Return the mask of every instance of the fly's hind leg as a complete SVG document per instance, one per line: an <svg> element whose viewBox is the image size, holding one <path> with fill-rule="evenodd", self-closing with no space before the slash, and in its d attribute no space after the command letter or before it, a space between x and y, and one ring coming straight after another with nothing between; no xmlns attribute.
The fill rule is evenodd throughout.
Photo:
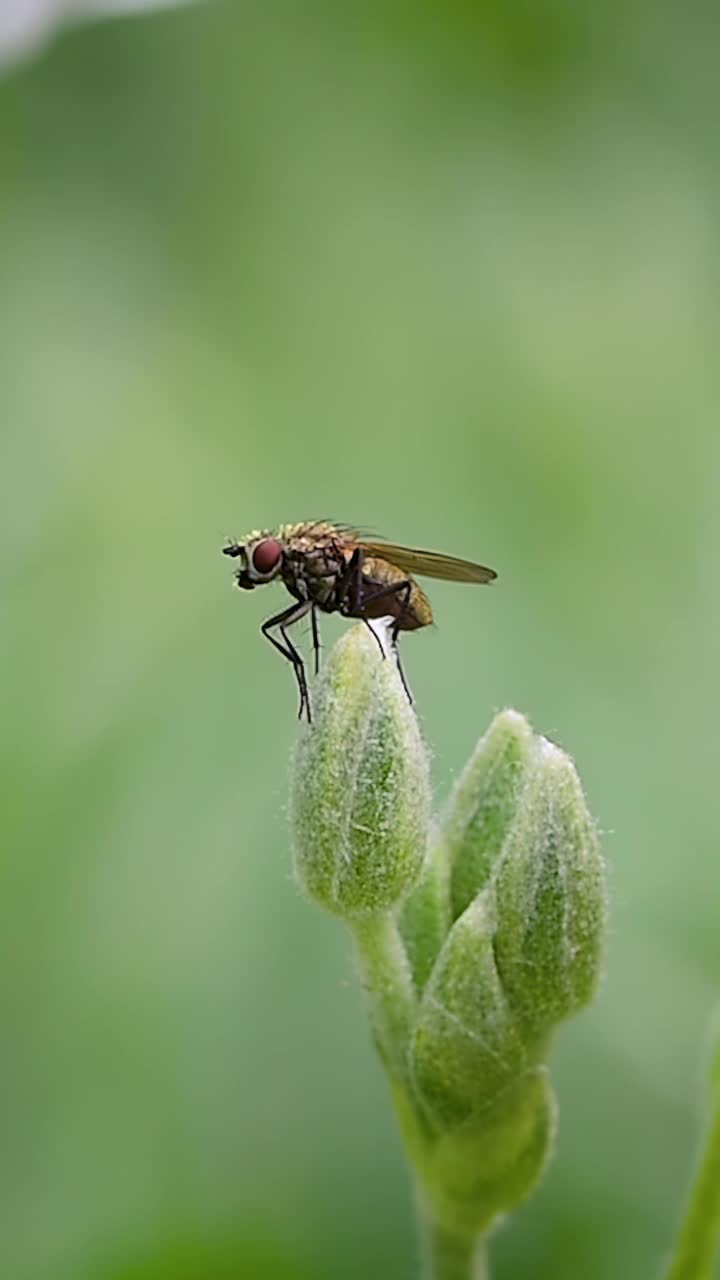
<svg viewBox="0 0 720 1280"><path fill-rule="evenodd" d="M393 642L393 646L396 664L399 675L409 703L413 705L413 698L405 676L403 667L400 659L399 646L396 638Z"/></svg>
<svg viewBox="0 0 720 1280"><path fill-rule="evenodd" d="M399 675L409 702L412 706L413 700L412 695L406 679L400 657L398 639L402 621L408 611L412 590L412 584L409 580L403 584L405 591L398 617L395 621L391 631L391 641L395 656L396 663Z"/></svg>

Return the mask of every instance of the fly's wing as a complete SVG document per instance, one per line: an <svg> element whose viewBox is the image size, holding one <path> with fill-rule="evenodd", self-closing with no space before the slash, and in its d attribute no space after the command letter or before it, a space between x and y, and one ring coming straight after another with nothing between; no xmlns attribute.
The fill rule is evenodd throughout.
<svg viewBox="0 0 720 1280"><path fill-rule="evenodd" d="M370 555L384 559L407 573L453 581L483 584L492 582L497 576L494 570L476 563L438 553L405 547L390 543L358 539L358 545Z"/></svg>

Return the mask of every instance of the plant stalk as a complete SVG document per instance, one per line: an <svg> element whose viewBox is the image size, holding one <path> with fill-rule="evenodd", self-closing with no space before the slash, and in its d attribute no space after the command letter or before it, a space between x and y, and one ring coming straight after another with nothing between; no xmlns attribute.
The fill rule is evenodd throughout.
<svg viewBox="0 0 720 1280"><path fill-rule="evenodd" d="M424 1256L423 1280L489 1280L489 1273L486 1248L482 1238L455 1233L437 1222L419 1200L418 1210L421 1222Z"/></svg>
<svg viewBox="0 0 720 1280"><path fill-rule="evenodd" d="M378 1047L392 1079L406 1087L408 1083L408 1046L416 1009L416 996L408 957L393 914L388 912L355 920L352 924L360 965L362 982L370 998L372 1024Z"/></svg>
<svg viewBox="0 0 720 1280"><path fill-rule="evenodd" d="M715 1090L710 1128L692 1188L685 1218L680 1230L674 1255L667 1274L667 1280L712 1280L714 1261L720 1237L720 1092Z"/></svg>

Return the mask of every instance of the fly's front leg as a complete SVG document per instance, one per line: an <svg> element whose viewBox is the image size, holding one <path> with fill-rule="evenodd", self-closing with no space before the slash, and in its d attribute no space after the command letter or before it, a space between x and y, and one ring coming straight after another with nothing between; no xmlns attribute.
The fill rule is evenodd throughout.
<svg viewBox="0 0 720 1280"><path fill-rule="evenodd" d="M262 633L279 652L292 664L300 695L299 719L306 711L308 723L312 720L304 664L299 653L287 635L285 628L299 621L312 607L311 601L303 601L292 605L281 613L267 620L261 627ZM282 636L284 644L271 634L273 627L278 627Z"/></svg>
<svg viewBox="0 0 720 1280"><path fill-rule="evenodd" d="M280 625L279 629L290 653L299 687L300 695L300 704L298 718L302 719L304 709L306 711L308 723L311 723L311 711L304 663L299 653L288 636L284 626ZM297 618L293 618L289 621L297 621Z"/></svg>

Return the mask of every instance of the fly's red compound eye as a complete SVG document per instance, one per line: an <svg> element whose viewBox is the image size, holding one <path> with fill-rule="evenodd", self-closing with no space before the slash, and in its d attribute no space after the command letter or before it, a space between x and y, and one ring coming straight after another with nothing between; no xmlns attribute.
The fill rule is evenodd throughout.
<svg viewBox="0 0 720 1280"><path fill-rule="evenodd" d="M282 546L275 538L266 538L259 542L254 549L252 556L253 566L259 574L266 575L276 568L282 555Z"/></svg>

